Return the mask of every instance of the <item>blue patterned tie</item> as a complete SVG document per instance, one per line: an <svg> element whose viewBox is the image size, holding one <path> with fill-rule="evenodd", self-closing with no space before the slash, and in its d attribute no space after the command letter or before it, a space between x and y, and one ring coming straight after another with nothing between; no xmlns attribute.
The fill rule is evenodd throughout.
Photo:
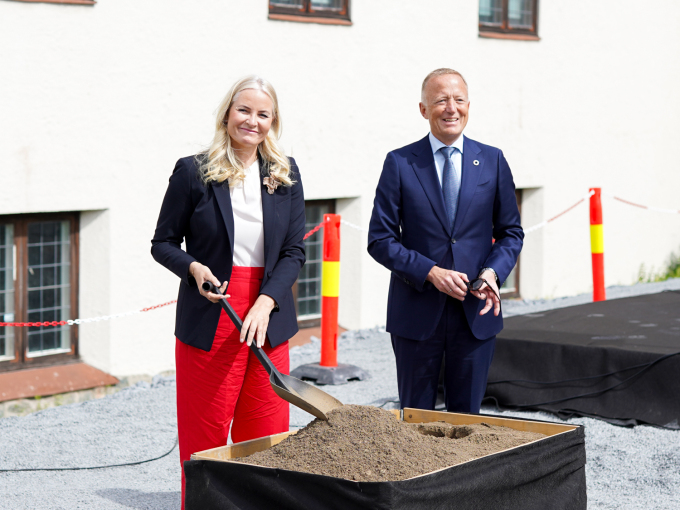
<svg viewBox="0 0 680 510"><path fill-rule="evenodd" d="M457 204L460 186L460 183L451 158L451 157L458 148L445 146L440 149L445 159L442 180L442 188L444 201L450 225L452 231L456 215Z"/></svg>

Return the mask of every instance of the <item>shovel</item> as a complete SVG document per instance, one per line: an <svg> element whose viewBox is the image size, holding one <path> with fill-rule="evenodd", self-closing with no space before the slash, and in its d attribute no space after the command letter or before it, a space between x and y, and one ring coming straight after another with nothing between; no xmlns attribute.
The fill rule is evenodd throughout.
<svg viewBox="0 0 680 510"><path fill-rule="evenodd" d="M270 376L270 383L274 391L280 398L321 419L327 421L328 419L327 413L336 408L343 406L342 402L312 385L291 376L280 373L263 350L257 346L253 338L250 348L261 363ZM219 301L226 313L240 332L242 328L242 321L225 298ZM211 282L206 281L202 285L203 290L223 295Z"/></svg>

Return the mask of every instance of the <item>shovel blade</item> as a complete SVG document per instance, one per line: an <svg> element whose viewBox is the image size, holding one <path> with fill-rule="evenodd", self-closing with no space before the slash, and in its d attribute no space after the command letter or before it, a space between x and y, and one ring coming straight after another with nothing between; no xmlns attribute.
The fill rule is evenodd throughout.
<svg viewBox="0 0 680 510"><path fill-rule="evenodd" d="M280 374L276 377L273 373L270 381L272 388L279 397L285 400L322 420L328 420L327 414L332 410L343 406L343 403L338 400L327 393L311 385L291 376Z"/></svg>
<svg viewBox="0 0 680 510"><path fill-rule="evenodd" d="M281 374L262 349L254 342L249 345L252 351L270 375L270 384L277 395L281 398L323 420L328 420L327 413L336 408L343 406L340 401L315 387L291 376ZM221 299L220 303L223 309L240 332L242 328L242 322L240 318L226 299ZM211 282L203 282L202 286L204 290L223 294L220 290L215 288Z"/></svg>

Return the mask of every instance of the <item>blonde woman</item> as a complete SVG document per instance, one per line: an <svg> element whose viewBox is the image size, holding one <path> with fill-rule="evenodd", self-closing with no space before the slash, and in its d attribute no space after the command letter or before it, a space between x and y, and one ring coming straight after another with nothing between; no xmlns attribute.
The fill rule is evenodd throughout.
<svg viewBox="0 0 680 510"><path fill-rule="evenodd" d="M268 376L248 347L253 341L263 349L282 373L289 373L288 341L298 330L294 303L291 289L305 260L303 237L305 223L303 189L295 161L285 156L278 144L281 122L276 93L268 82L258 76L248 76L234 84L219 107L214 140L207 152L180 159L175 166L161 209L151 249L154 259L181 278L177 307L175 332L176 342L177 408L180 461L188 460L192 453L226 444L230 428L232 440L238 442L285 431L289 428L289 404L276 396L270 387ZM228 293L229 301L244 322L240 335L219 304L220 295L201 290L206 280ZM184 508L184 473L182 469L182 499ZM186 252L180 248L185 240Z"/></svg>

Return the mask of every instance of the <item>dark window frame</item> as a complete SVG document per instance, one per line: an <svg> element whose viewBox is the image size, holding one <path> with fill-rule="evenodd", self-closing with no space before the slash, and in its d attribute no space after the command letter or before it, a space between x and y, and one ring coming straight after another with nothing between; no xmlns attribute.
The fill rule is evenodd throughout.
<svg viewBox="0 0 680 510"><path fill-rule="evenodd" d="M279 4L274 0L269 0L269 19L288 21L313 22L313 23L336 24L351 25L350 10L350 0L341 0L343 5L340 9L330 8L314 8L310 0L301 0L302 6L291 6Z"/></svg>
<svg viewBox="0 0 680 510"><path fill-rule="evenodd" d="M7 224L11 223L14 227L14 245L16 249L16 277L14 291L14 322L27 322L28 298L28 283L27 279L28 255L28 223L39 221L60 221L69 220L71 226L69 235L70 249L70 320L76 319L78 314L79 276L79 215L76 211L59 213L8 215L0 215L0 222ZM28 327L15 327L14 347L15 355L13 360L0 361L0 373L16 370L73 362L79 358L79 342L78 325L68 326L70 330L70 352L49 354L32 357L27 357L28 341Z"/></svg>
<svg viewBox="0 0 680 510"><path fill-rule="evenodd" d="M321 205L329 205L329 212L326 214L335 214L336 208L336 199L321 199L317 200L311 199L313 200L306 200L304 204ZM317 318L298 320L298 327L301 329L321 326L320 325L321 321L320 317ZM296 315L299 315L298 302L298 283L297 279L292 288L293 296L295 305ZM323 236L323 228L313 235L316 236ZM318 292L322 292L320 288Z"/></svg>
<svg viewBox="0 0 680 510"><path fill-rule="evenodd" d="M501 0L503 9L502 20L500 24L483 23L480 19L478 22L480 37L513 39L526 40L539 40L538 33L538 0L531 0L532 4L532 27L528 29L526 28L511 28L509 25L508 13L509 5L509 0Z"/></svg>

